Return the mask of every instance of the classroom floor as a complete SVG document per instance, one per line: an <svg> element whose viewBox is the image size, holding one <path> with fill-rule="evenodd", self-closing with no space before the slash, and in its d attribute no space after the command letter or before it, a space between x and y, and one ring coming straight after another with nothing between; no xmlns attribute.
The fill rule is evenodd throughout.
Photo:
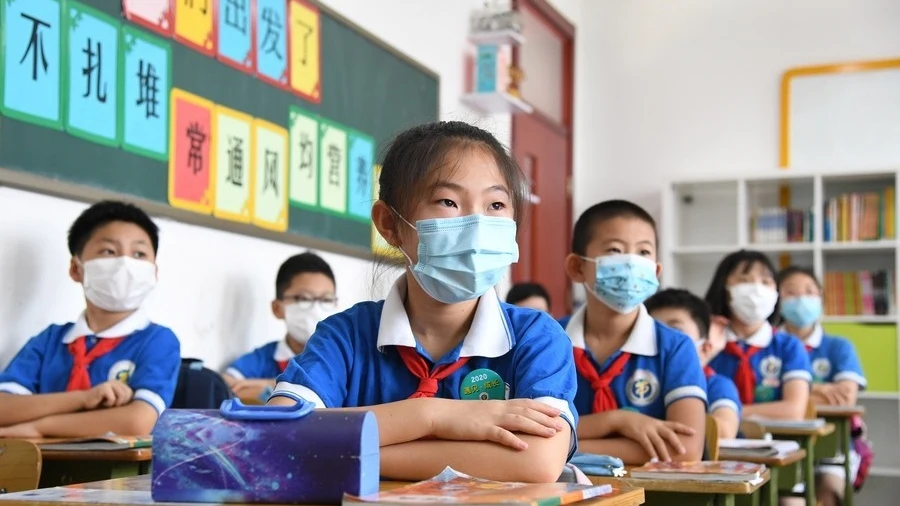
<svg viewBox="0 0 900 506"><path fill-rule="evenodd" d="M900 478L879 476L874 476L870 475L867 480L863 488L856 497L855 504L862 505L873 505L890 504L894 503L896 498L900 496Z"/></svg>

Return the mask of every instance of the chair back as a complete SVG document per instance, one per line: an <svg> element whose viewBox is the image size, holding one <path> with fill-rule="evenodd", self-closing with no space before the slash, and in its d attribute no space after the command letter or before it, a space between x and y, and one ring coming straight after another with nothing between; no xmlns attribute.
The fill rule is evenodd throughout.
<svg viewBox="0 0 900 506"><path fill-rule="evenodd" d="M33 490L39 486L42 462L41 452L37 445L29 441L10 439L0 439L0 493L8 493Z"/></svg>

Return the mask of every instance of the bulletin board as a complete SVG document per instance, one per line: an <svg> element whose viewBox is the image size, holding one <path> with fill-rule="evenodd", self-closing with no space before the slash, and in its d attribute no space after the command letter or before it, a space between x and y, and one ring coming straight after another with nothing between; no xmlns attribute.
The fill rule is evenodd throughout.
<svg viewBox="0 0 900 506"><path fill-rule="evenodd" d="M801 67L788 70L783 77L781 87L781 117L780 166L821 171L834 171L893 168L900 165L900 90L900 59L890 59Z"/></svg>
<svg viewBox="0 0 900 506"><path fill-rule="evenodd" d="M378 150L403 128L438 119L438 76L326 8L310 0L1 0L0 5L0 69L0 183L81 200L122 197L146 205L150 213L196 224L308 246L367 258L375 247L370 216Z"/></svg>

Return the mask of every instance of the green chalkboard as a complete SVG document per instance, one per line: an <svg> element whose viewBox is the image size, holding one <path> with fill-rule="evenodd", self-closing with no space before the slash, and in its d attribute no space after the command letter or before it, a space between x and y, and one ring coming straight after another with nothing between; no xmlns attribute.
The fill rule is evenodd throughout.
<svg viewBox="0 0 900 506"><path fill-rule="evenodd" d="M317 105L198 52L172 39L167 39L125 20L118 0L80 0L82 4L120 20L123 25L164 40L171 46L171 86L288 129L289 110L294 106L372 138L378 150L396 133L415 124L436 120L438 115L438 79L436 75L375 39L335 13L321 6L321 101ZM68 187L98 190L164 204L168 201L168 163L116 147L102 145L68 133L4 116L0 125L0 168L69 184ZM312 238L317 245L333 245L344 252L349 248L364 256L370 251L372 225L367 221L300 206L290 205L288 235ZM229 221L207 220L205 224L228 230L236 230ZM242 233L253 233L252 227L236 227ZM166 214L177 217L188 210Z"/></svg>

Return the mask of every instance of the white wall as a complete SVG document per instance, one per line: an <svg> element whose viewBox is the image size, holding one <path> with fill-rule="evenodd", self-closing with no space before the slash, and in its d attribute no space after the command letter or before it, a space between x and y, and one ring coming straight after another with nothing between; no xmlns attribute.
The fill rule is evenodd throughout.
<svg viewBox="0 0 900 506"><path fill-rule="evenodd" d="M791 67L846 61L900 57L900 3L896 0L737 0L722 2L711 0L684 0L676 3L653 0L584 1L582 5L576 96L575 185L574 205L576 214L600 200L617 197L635 200L659 216L660 191L665 180L692 175L776 170L778 159L779 84L782 73Z"/></svg>
<svg viewBox="0 0 900 506"><path fill-rule="evenodd" d="M160 284L148 303L153 319L174 329L181 339L184 356L201 357L212 367L218 367L245 350L283 335L283 326L270 315L269 302L273 296L275 273L283 260L304 248L206 229L166 220L157 220L161 228ZM53 322L71 321L84 308L80 288L67 277L68 256L64 236L73 219L85 208L84 204L0 187L0 322L0 367L4 367L27 338ZM467 48L466 40L470 10L483 7L482 0L448 1L390 0L326 0L327 5L440 75L440 108L442 118L469 121L493 132L505 144L509 144L509 115L486 116L462 106L458 100L464 89L463 55ZM335 270L341 302L346 307L357 301L371 298L372 263L338 255L323 254ZM506 280L499 289L503 294L509 284ZM385 289L374 290L380 299Z"/></svg>

